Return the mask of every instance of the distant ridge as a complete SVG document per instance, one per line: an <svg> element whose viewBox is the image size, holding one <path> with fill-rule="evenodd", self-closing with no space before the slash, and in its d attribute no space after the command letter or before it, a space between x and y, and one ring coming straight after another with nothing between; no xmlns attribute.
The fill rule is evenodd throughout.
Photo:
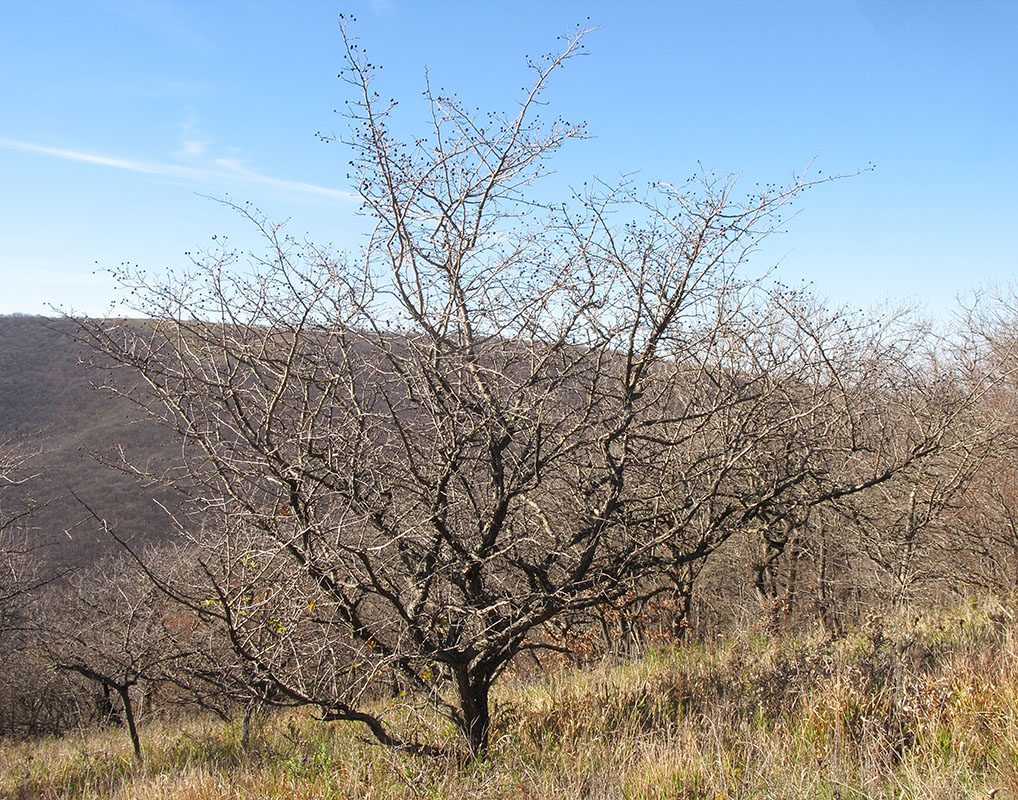
<svg viewBox="0 0 1018 800"><path fill-rule="evenodd" d="M140 460L171 460L179 450L167 434L125 401L94 387L105 379L101 371L80 362L90 355L73 337L74 320L14 315L0 317L0 440L33 453L24 470L34 476L25 489L40 506L26 524L33 542L39 543L48 558L87 564L115 547L75 495L125 537L149 541L158 540L167 531L167 514L154 502L151 487L143 489L133 477L99 463L92 454L115 460L119 447ZM26 501L20 490L5 489L0 499L5 505Z"/></svg>

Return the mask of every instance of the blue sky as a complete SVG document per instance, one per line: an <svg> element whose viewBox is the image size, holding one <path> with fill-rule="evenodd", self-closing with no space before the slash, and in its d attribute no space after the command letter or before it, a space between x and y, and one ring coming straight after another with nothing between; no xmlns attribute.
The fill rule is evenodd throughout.
<svg viewBox="0 0 1018 800"><path fill-rule="evenodd" d="M99 271L126 261L157 270L187 263L184 254L226 234L240 247L254 241L239 219L209 197L251 202L296 234L356 252L364 225L346 181L348 154L314 134L344 132L340 109L349 92L337 76L340 65L339 13L356 15L355 33L381 71L378 90L401 100L400 125L410 132L427 121L420 97L426 67L433 83L482 108L511 108L529 78L523 57L555 49L557 36L589 18L588 56L569 63L549 92L550 112L588 124L593 137L562 150L548 192L589 179L681 182L701 165L719 172L741 173L740 186L786 181L813 159L824 174L854 172L873 162L875 170L808 193L787 232L769 241L754 260L759 270L772 265L786 282L811 281L831 302L856 306L913 300L938 317L950 312L955 294L1013 279L1018 261L1018 3L854 0L673 2L496 2L208 0L43 0L5 3L0 51L0 312L51 313L51 307L98 313L115 297L111 280Z"/></svg>

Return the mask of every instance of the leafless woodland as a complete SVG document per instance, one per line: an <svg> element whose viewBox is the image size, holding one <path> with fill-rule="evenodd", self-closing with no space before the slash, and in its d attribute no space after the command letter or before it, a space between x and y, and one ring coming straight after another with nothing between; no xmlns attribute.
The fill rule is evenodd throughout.
<svg viewBox="0 0 1018 800"><path fill-rule="evenodd" d="M818 625L836 637L873 607L936 602L971 590L1010 594L1018 581L1018 532L1013 465L1015 304L1004 297L984 296L949 326L934 329L910 311L851 313L752 270L746 258L818 180L807 173L747 196L733 177L705 172L681 184L591 185L569 198L545 201L536 185L557 149L584 135L584 127L536 118L546 85L583 47L581 30L556 54L532 64L532 85L513 113L483 115L428 89L431 130L406 140L393 133L395 108L374 90L375 71L344 27L349 134L337 138L352 152L353 179L374 228L361 253L344 257L295 238L248 207L232 207L262 233L262 253L206 252L172 274L120 273L135 300L138 319L80 319L76 336L90 348L107 390L127 397L179 441L180 461L159 470L126 454L120 467L182 499L166 516L171 532L157 550L122 541L121 562L41 588L18 542L17 510L5 526L4 636L12 608L33 609L32 656L84 681L76 691L105 698L106 717L126 716L140 758L132 715L181 703L250 715L273 705L310 705L325 720L358 723L384 745L429 755L449 750L393 725L384 698L441 709L461 734L456 747L474 756L488 746L491 689L508 670L518 675L555 659L594 657L721 632L735 625ZM31 589L35 605L11 599ZM102 527L104 509L87 509Z"/></svg>

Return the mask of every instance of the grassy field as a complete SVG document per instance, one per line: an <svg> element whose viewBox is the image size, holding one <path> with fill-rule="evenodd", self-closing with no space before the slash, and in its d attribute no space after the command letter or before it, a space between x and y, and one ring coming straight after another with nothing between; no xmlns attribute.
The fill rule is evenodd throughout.
<svg viewBox="0 0 1018 800"><path fill-rule="evenodd" d="M123 730L82 731L57 740L0 743L0 796L7 798L410 798L797 798L1018 798L1018 624L1013 603L988 600L945 614L903 614L891 619L872 618L840 640L750 632L706 646L658 649L632 661L558 670L539 681L504 685L498 697L493 746L486 759L467 765L404 756L364 741L356 726L320 723L305 713L279 713L260 721L249 748L241 748L239 726L208 719L152 720L143 728L144 764L135 764ZM389 711L431 739L452 735L425 711L396 706Z"/></svg>

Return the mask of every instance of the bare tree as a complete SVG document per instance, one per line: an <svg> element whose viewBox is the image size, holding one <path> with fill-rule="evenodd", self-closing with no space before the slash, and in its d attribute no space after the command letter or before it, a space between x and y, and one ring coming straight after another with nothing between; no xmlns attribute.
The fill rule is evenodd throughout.
<svg viewBox="0 0 1018 800"><path fill-rule="evenodd" d="M28 454L14 442L0 443L0 669L10 678L0 691L0 732L6 732L19 727L31 727L31 714L25 714L25 708L29 707L15 677L26 660L24 634L26 623L24 607L27 598L41 583L39 562L35 556L33 544L23 526L32 509L31 503L20 491L29 480L23 469ZM12 489L18 495L12 498Z"/></svg>
<svg viewBox="0 0 1018 800"><path fill-rule="evenodd" d="M705 451L692 454L674 449L671 454L680 466L677 475L665 478L673 489L681 487L682 499L692 492L682 481L697 472L690 465L707 466L707 473L726 476L719 492L712 495L709 514L698 508L690 517L687 499L668 504L674 532L664 571L674 589L672 629L680 635L688 623L694 586L712 553L733 541L742 554L727 552L725 559L734 559L722 591L733 595L731 579L749 581L767 616L791 611L799 599L812 609L820 586L801 587L810 561L817 570L826 557L820 513L824 507L841 508L852 502L876 504L871 497L933 472L929 463L960 447L959 423L972 408L984 386L961 387L929 364L934 341L927 328L905 312L872 316L825 308L804 292L771 291L769 313L757 315L747 330L752 342L741 378L745 398L754 398L751 415L744 404L732 418L731 428L714 443L713 464ZM973 469L974 457L957 466L949 488L954 493ZM732 464L726 463L733 453L740 454Z"/></svg>
<svg viewBox="0 0 1018 800"><path fill-rule="evenodd" d="M56 678L37 647L37 625L34 610L37 597L46 586L66 573L66 569L48 559L47 545L32 526L32 516L38 506L31 494L37 476L29 467L39 451L21 440L0 443L0 666L4 679L0 684L0 735L11 733L34 735L57 732L75 717L75 710L67 701L71 695L65 682Z"/></svg>
<svg viewBox="0 0 1018 800"><path fill-rule="evenodd" d="M34 622L38 644L56 669L80 676L98 687L100 712L104 721L126 726L137 759L143 758L138 727L138 693L150 691L158 682L168 680L187 656L175 631L175 615L162 594L131 564L121 559L92 566L71 576L41 599L37 606Z"/></svg>
<svg viewBox="0 0 1018 800"><path fill-rule="evenodd" d="M961 377L968 384L983 384L987 387L970 413L964 438L970 449L980 447L978 462L964 488L938 522L942 530L941 541L955 566L954 576L961 584L992 591L1013 592L1018 583L1018 486L1015 479L1014 464L1018 443L1018 300L1013 287L977 293L960 315L957 349L961 355Z"/></svg>
<svg viewBox="0 0 1018 800"><path fill-rule="evenodd" d="M147 385L132 397L181 436L188 465L175 483L192 498L192 515L176 520L180 535L195 547L200 581L178 582L148 565L150 576L167 594L226 633L233 653L278 698L320 707L324 719L362 722L384 744L426 754L447 750L394 732L378 698L383 690L426 697L457 726L471 755L488 746L490 689L511 660L525 650L562 646L545 632L550 624L656 590L662 575L702 556L739 529L787 518L781 503L807 484L807 506L874 485L935 447L947 417L911 419L903 450L883 451L884 424L864 417L871 351L859 352L857 331L804 296L745 277L745 258L811 182L803 178L740 200L733 179L706 174L683 186L657 185L646 196L627 187L590 189L566 205L542 202L531 188L554 151L584 130L559 120L543 126L534 117L549 78L580 51L584 30L568 38L561 52L532 65L535 80L514 114L474 115L455 99L428 92L431 133L404 143L390 129L395 108L373 91L373 69L343 25L347 81L358 95L349 106L357 187L375 227L362 254L349 260L294 238L240 207L266 238L266 254L243 263L229 250L201 254L189 270L164 277L124 273L146 321L86 320L80 330L91 346ZM856 466L840 483L825 477L832 451L824 442L837 424L850 426L837 455ZM908 344L876 337L903 365ZM803 429L802 442L783 433Z"/></svg>
<svg viewBox="0 0 1018 800"><path fill-rule="evenodd" d="M34 509L34 503L25 489L32 476L26 472L26 464L34 453L15 442L0 443L0 635L15 627L18 608L25 596L44 582L40 575L40 566L35 554L37 547L28 534L26 524Z"/></svg>

